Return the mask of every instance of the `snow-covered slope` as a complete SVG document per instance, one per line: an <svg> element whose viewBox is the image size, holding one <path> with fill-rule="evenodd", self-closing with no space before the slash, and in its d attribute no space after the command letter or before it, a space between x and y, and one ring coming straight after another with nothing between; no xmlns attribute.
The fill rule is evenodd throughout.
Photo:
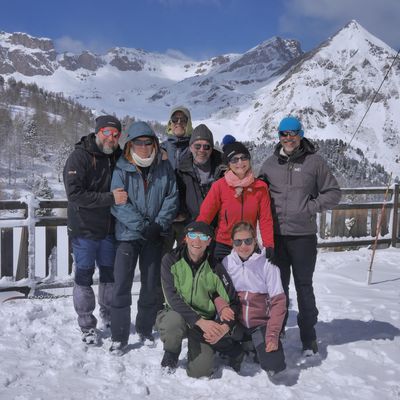
<svg viewBox="0 0 400 400"><path fill-rule="evenodd" d="M107 399L120 400L133 399L174 400L223 399L280 400L287 399L318 400L394 400L400 397L400 369L399 250L393 248L376 251L372 286L365 285L371 254L371 250L320 253L315 274L316 297L320 313L317 328L320 356L305 360L300 355L301 346L296 319L296 302L293 290L286 338L283 344L288 368L281 378L279 385L274 385L261 368L246 356L239 376L217 357L215 379L189 379L185 373L187 346L185 341L176 373L172 375L163 374L159 365L163 354L162 344L157 336L155 349L140 345L133 327L127 354L121 357L110 356L108 349L111 343L109 332L102 332L101 345L87 349L81 342L69 289L59 289L59 294L67 294L66 298L37 300L18 300L0 304L0 352L1 361L0 376L0 400L37 399L48 400L87 399ZM136 314L136 303L139 284L134 282L132 321Z"/></svg>

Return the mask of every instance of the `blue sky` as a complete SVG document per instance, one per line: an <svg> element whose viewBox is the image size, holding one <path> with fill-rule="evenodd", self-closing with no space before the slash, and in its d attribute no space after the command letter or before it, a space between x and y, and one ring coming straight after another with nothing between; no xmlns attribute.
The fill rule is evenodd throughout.
<svg viewBox="0 0 400 400"><path fill-rule="evenodd" d="M26 32L33 36L46 37L53 39L58 51L80 52L85 48L102 54L114 46L133 47L157 52L178 51L193 59L202 59L225 53L242 53L275 35L300 40L303 50L309 50L329 37L351 20L355 19L368 30L397 50L400 46L400 0L107 0L3 0L0 9L0 30L8 32Z"/></svg>

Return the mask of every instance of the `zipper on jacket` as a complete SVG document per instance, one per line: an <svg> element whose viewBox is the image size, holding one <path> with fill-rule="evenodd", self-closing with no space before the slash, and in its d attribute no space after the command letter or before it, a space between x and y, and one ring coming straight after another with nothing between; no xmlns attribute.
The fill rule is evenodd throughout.
<svg viewBox="0 0 400 400"><path fill-rule="evenodd" d="M291 187L292 183L292 172L294 165L294 164L290 162L288 163L289 179L289 184Z"/></svg>
<svg viewBox="0 0 400 400"><path fill-rule="evenodd" d="M202 267L203 269L204 263L204 261L198 269L196 273L193 278L192 290L191 291L190 305L192 305L193 295L196 290L194 289L197 289L198 281L200 274ZM193 276L193 270L191 267L192 274Z"/></svg>
<svg viewBox="0 0 400 400"><path fill-rule="evenodd" d="M243 217L244 211L244 192L245 188L243 188L241 195L241 221L245 220L244 219Z"/></svg>
<svg viewBox="0 0 400 400"><path fill-rule="evenodd" d="M247 290L244 298L245 302L245 316L244 320L247 328L249 328L249 310L248 297L249 292Z"/></svg>

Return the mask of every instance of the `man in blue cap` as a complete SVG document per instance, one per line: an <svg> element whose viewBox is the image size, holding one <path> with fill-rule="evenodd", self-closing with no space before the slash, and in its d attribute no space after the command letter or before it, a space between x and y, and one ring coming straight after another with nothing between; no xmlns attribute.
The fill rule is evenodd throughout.
<svg viewBox="0 0 400 400"><path fill-rule="evenodd" d="M261 167L260 174L269 185L274 221L275 253L274 261L280 269L283 287L287 297L287 307L289 303L289 288L291 269L297 294L298 306L298 314L297 318L304 355L310 356L318 352L316 332L314 327L317 322L318 311L313 290L313 275L315 268L317 252L317 234L316 214L320 212L333 207L339 203L341 195L339 186L325 161L320 155L316 154L317 150L313 144L304 137L304 132L300 120L292 115L282 119L278 128L279 142L276 147L273 155L268 158ZM287 313L283 326L284 330L288 315Z"/></svg>

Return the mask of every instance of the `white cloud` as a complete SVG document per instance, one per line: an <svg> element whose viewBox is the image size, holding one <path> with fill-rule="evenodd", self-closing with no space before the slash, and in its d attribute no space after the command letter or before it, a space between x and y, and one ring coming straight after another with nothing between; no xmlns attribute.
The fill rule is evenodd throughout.
<svg viewBox="0 0 400 400"><path fill-rule="evenodd" d="M82 51L87 49L83 42L71 38L67 36L62 36L64 37L59 38L54 41L57 51L61 53L64 52L81 53Z"/></svg>
<svg viewBox="0 0 400 400"><path fill-rule="evenodd" d="M192 59L181 51L176 49L167 49L165 53L170 56L181 60L186 60L191 61Z"/></svg>
<svg viewBox="0 0 400 400"><path fill-rule="evenodd" d="M334 33L348 22L353 19L357 20L364 28L390 45L396 48L400 46L400 37L398 28L400 12L400 0L284 0L284 13L279 21L279 28L281 32L294 34L300 37L307 31L310 40L313 36L321 41Z"/></svg>
<svg viewBox="0 0 400 400"><path fill-rule="evenodd" d="M114 47L112 44L104 42L94 41L94 40L87 42L79 41L81 40L76 40L68 36L62 36L62 37L54 40L56 50L60 53L65 52L70 52L75 54L79 54L84 50L92 52L98 54L103 54L107 52L110 48Z"/></svg>

